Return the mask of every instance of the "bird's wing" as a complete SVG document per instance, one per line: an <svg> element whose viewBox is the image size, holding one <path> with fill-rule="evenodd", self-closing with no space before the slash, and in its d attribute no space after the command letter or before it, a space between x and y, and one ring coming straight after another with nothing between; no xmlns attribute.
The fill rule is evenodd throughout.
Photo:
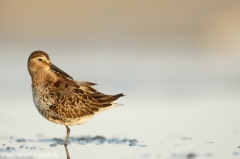
<svg viewBox="0 0 240 159"><path fill-rule="evenodd" d="M76 82L72 80L68 80L60 79L53 86L54 88L52 92L52 97L55 102L56 103L48 108L62 117L67 118L78 118L90 115L92 115L97 112L102 108L108 107L112 105L111 103L122 95L123 94L120 94L112 96L106 95L96 91L96 89L92 88L89 83L82 84L80 85Z"/></svg>
<svg viewBox="0 0 240 159"><path fill-rule="evenodd" d="M98 84L86 81L77 81L77 84L80 86L93 86Z"/></svg>
<svg viewBox="0 0 240 159"><path fill-rule="evenodd" d="M89 96L90 96L94 99L98 101L100 105L104 108L108 107L112 105L111 103L119 98L119 97L124 96L121 92L121 94L113 95L107 95L97 91L96 89L92 88L92 86L97 85L97 84L90 82L84 81L80 81L76 83L81 87L79 88L85 92L87 92Z"/></svg>

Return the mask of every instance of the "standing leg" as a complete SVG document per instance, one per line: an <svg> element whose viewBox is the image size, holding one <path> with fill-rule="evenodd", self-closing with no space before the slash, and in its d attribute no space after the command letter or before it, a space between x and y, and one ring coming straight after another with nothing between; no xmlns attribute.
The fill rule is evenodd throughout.
<svg viewBox="0 0 240 159"><path fill-rule="evenodd" d="M67 132L67 133L64 145L67 146L69 136L70 132L70 130L68 126L66 126Z"/></svg>

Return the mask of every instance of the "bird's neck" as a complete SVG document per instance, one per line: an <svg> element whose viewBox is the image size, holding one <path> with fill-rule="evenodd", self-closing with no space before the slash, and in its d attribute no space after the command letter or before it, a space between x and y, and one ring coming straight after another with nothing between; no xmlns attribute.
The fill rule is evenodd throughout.
<svg viewBox="0 0 240 159"><path fill-rule="evenodd" d="M30 73L32 80L32 84L35 85L45 85L47 82L47 84L51 84L55 82L56 82L54 73L49 71L37 71L33 73Z"/></svg>

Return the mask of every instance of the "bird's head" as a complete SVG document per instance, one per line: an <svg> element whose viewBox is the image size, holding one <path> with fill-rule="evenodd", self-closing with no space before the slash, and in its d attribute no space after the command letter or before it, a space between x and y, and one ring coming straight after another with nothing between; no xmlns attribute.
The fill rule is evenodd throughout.
<svg viewBox="0 0 240 159"><path fill-rule="evenodd" d="M28 61L28 68L29 72L32 77L37 74L42 75L49 73L55 73L62 76L67 77L72 79L73 78L66 73L51 63L49 56L46 52L40 51L35 51L29 56Z"/></svg>

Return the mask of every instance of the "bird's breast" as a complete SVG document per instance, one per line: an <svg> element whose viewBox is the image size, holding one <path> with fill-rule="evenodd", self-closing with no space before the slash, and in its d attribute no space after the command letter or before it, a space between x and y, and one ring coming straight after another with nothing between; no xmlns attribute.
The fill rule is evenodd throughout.
<svg viewBox="0 0 240 159"><path fill-rule="evenodd" d="M36 107L38 111L42 114L41 112L50 108L48 107L52 105L55 103L51 96L50 95L50 90L47 88L45 88L42 86L33 87L35 86L32 87L33 100Z"/></svg>

